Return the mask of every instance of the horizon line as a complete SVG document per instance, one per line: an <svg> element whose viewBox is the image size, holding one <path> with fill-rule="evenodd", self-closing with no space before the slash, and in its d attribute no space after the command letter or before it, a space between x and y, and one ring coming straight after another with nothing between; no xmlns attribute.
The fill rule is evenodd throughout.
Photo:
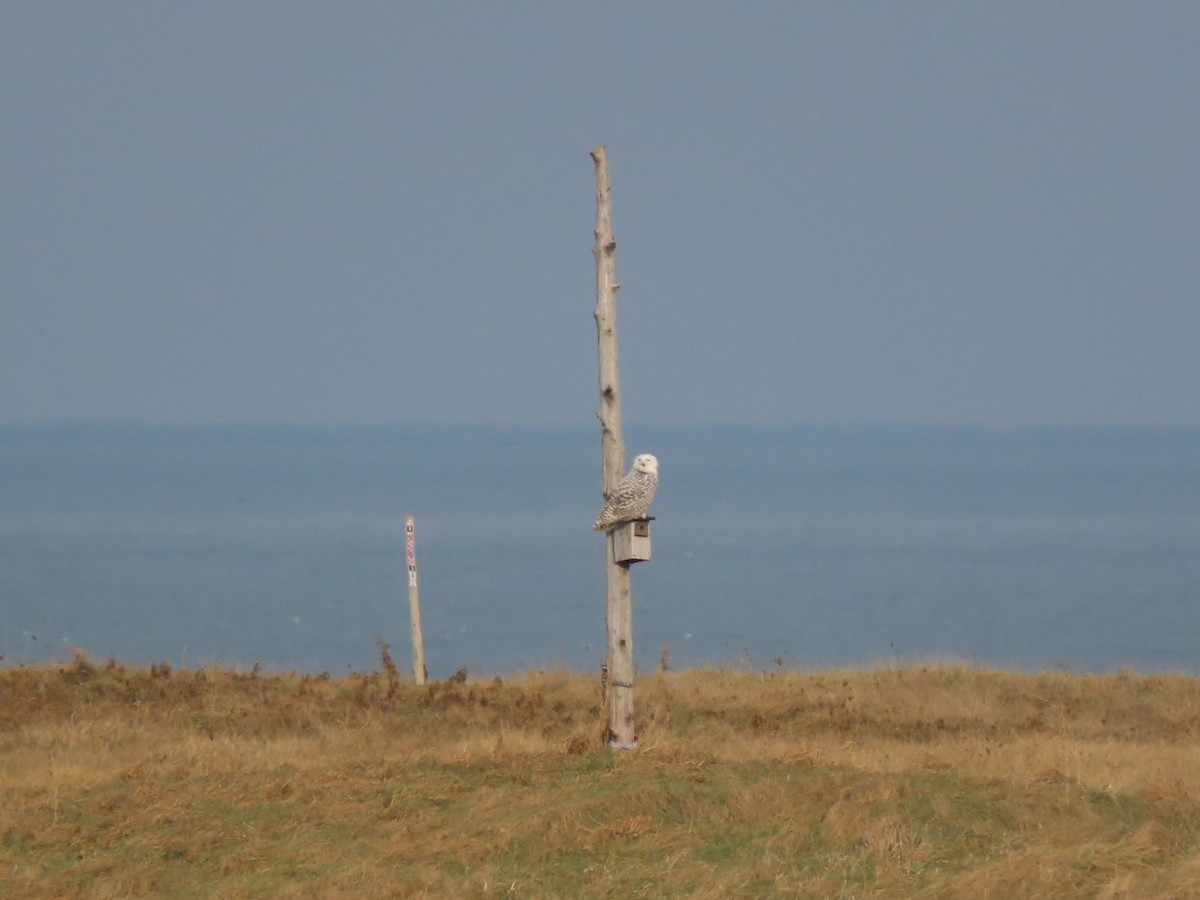
<svg viewBox="0 0 1200 900"><path fill-rule="evenodd" d="M458 421L322 422L233 420L193 422L179 421L79 419L0 421L0 430L69 430L73 429L150 430L254 430L332 431L459 430L528 431L534 432L599 430L594 422L515 423ZM931 431L969 431L999 433L1062 431L1150 432L1200 432L1200 424L1168 423L1017 423L933 422L885 420L840 422L826 421L789 422L672 422L628 421L624 423L626 429L644 430L650 428L675 431L696 430L790 431L805 430L840 431L886 430Z"/></svg>

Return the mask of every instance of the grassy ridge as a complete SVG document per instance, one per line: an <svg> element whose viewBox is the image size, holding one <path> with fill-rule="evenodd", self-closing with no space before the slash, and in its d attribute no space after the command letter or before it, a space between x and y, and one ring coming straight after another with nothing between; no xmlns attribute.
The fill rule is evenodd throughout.
<svg viewBox="0 0 1200 900"><path fill-rule="evenodd" d="M215 670L132 669L78 657L71 665L0 669L0 896L360 897L411 896L839 896L1200 897L1200 680L1187 676L1023 674L952 665L807 672L684 671L643 677L636 688L640 750L621 755L602 749L599 685L590 675L555 672L417 686L400 679L385 651L380 672L337 678Z"/></svg>

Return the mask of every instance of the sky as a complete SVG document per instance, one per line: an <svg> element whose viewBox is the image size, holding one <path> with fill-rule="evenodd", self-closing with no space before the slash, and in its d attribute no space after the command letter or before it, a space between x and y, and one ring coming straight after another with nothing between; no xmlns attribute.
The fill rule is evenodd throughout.
<svg viewBox="0 0 1200 900"><path fill-rule="evenodd" d="M74 2L0 3L0 423L516 424L527 427L597 424L593 148L607 147L615 232L621 381L626 422L656 425L930 424L999 427L1200 425L1200 3L1155 2L560 2Z"/></svg>

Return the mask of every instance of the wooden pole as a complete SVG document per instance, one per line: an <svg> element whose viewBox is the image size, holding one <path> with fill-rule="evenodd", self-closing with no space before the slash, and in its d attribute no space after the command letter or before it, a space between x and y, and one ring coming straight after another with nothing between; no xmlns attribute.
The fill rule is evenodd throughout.
<svg viewBox="0 0 1200 900"><path fill-rule="evenodd" d="M618 371L616 316L615 242L611 224L610 191L605 149L602 145L590 153L595 164L597 216L593 252L596 262L596 300L595 315L598 343L600 407L597 413L602 429L601 436L605 496L617 485L623 475L625 454ZM634 726L632 612L629 567L615 561L612 531L606 534L607 603L606 608L607 648L605 681L607 717L606 740L610 747L632 751L637 746Z"/></svg>
<svg viewBox="0 0 1200 900"><path fill-rule="evenodd" d="M405 523L406 539L406 551L408 574L408 587L414 679L416 683L422 685L426 683L427 675L424 659L423 638L421 626L415 548L415 526L414 517L408 516Z"/></svg>

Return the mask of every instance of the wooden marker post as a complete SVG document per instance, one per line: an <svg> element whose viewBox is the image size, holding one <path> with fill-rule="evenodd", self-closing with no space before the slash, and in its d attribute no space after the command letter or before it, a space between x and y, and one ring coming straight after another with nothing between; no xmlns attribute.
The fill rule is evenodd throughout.
<svg viewBox="0 0 1200 900"><path fill-rule="evenodd" d="M616 321L615 241L611 224L610 191L605 149L602 145L591 153L595 165L597 216L593 251L596 262L596 299L595 316L598 341L600 404L597 414L602 427L603 480L605 496L617 485L623 474L625 453L619 384ZM633 751L637 745L634 724L632 614L629 567L617 562L613 547L614 537L611 531L606 535L607 590L606 622L607 630L607 651L605 677L607 718L606 739L609 747Z"/></svg>
<svg viewBox="0 0 1200 900"><path fill-rule="evenodd" d="M426 684L427 674L424 660L423 639L421 626L415 548L415 525L413 516L407 516L405 525L406 539L406 551L408 575L408 587L414 679L416 684Z"/></svg>

